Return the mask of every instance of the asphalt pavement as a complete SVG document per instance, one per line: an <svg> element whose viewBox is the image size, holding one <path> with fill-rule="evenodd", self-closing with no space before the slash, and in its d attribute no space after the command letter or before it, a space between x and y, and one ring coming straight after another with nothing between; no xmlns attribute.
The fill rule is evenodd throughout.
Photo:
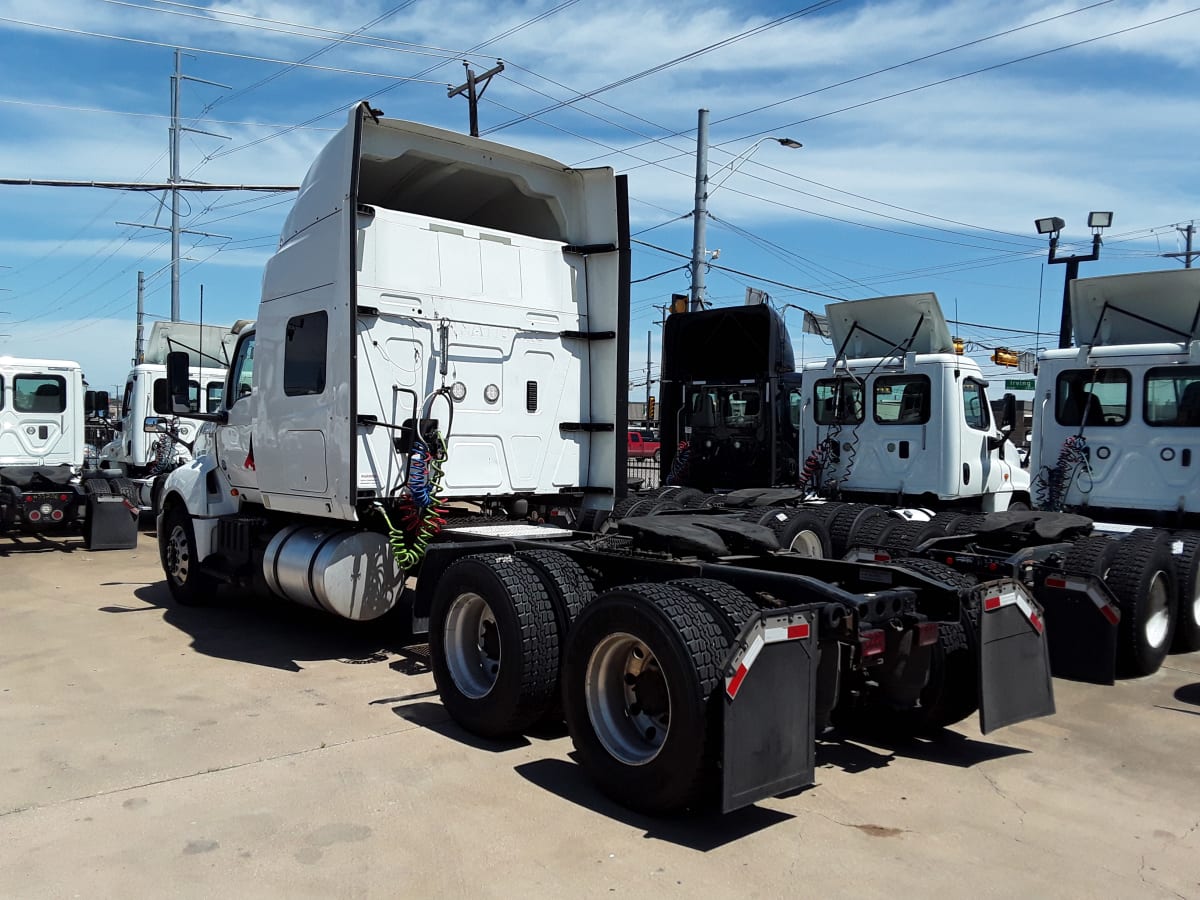
<svg viewBox="0 0 1200 900"><path fill-rule="evenodd" d="M629 813L597 794L573 760L570 740L561 729L505 743L479 741L452 724L438 702L424 649L377 625L348 623L273 601L228 596L206 609L173 606L161 578L153 535L143 533L136 551L89 552L77 541L0 540L0 897L381 897L414 896L533 897L677 896L1200 897L1200 654L1172 657L1156 675L1105 687L1056 680L1057 715L981 736L974 720L931 740L844 737L819 744L817 786L728 815L656 820Z"/></svg>

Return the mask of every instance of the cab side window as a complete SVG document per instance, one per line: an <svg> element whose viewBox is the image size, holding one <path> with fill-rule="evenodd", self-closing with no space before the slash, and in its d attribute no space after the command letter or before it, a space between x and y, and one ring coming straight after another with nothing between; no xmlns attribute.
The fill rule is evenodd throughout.
<svg viewBox="0 0 1200 900"><path fill-rule="evenodd" d="M293 317L288 321L284 355L284 392L286 396L317 395L324 392L326 381L326 351L328 331L328 313L321 311Z"/></svg>
<svg viewBox="0 0 1200 900"><path fill-rule="evenodd" d="M987 431L990 425L990 412L987 402L984 387L981 383L967 379L963 382L962 389L964 415L967 426L973 429Z"/></svg>
<svg viewBox="0 0 1200 900"><path fill-rule="evenodd" d="M230 408L240 399L252 393L253 387L253 377L255 336L252 331L239 344L234 364L230 369L229 378L230 389L227 394L227 403Z"/></svg>

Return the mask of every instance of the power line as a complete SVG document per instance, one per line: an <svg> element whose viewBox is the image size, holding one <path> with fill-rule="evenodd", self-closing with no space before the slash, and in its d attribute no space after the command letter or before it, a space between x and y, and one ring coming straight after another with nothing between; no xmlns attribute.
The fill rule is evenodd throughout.
<svg viewBox="0 0 1200 900"><path fill-rule="evenodd" d="M581 94L573 99L559 102L531 113L526 114L486 130L484 134L492 133L573 104L583 99L589 99L606 92L629 84L727 46L757 35L804 16L820 11L836 4L841 0L818 0L818 2L770 21L722 39L718 41Z"/></svg>
<svg viewBox="0 0 1200 900"><path fill-rule="evenodd" d="M0 17L1 22L73 35L98 38L147 46L153 46L179 50L194 53L233 58L335 73L387 79L394 82L421 83L441 86L440 82L413 77L307 64L298 62L211 49L184 46L145 39L101 33L31 22L5 17Z"/></svg>

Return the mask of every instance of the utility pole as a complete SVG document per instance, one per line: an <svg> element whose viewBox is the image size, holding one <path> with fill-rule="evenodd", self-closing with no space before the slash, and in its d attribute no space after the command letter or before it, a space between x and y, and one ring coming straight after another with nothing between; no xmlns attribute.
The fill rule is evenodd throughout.
<svg viewBox="0 0 1200 900"><path fill-rule="evenodd" d="M651 331L648 330L647 335L646 370L646 385L645 396L644 419L648 425L650 420L651 380Z"/></svg>
<svg viewBox="0 0 1200 900"><path fill-rule="evenodd" d="M1181 253L1167 253L1162 255L1168 258L1183 258L1185 268L1192 268L1192 257L1200 255L1200 251L1193 251L1193 236L1195 232L1194 223L1190 223L1185 227L1181 227L1177 226L1177 230L1186 237L1185 251Z"/></svg>
<svg viewBox="0 0 1200 900"><path fill-rule="evenodd" d="M456 87L448 87L448 97L452 98L465 92L469 105L469 113L470 133L471 137L479 137L478 110L478 101L482 96L492 77L503 71L505 67L502 61L498 60L497 65L478 76L470 67L470 63L464 60L463 64L466 71L466 82Z"/></svg>
<svg viewBox="0 0 1200 900"><path fill-rule="evenodd" d="M144 361L144 272L139 270L137 274L137 292L135 354L132 364L136 366Z"/></svg>
<svg viewBox="0 0 1200 900"><path fill-rule="evenodd" d="M703 309L705 300L705 255L708 185L707 159L708 153L708 129L709 109L699 109L698 116L696 162L695 197L693 216L694 229L691 268L690 311L698 311Z"/></svg>
<svg viewBox="0 0 1200 900"><path fill-rule="evenodd" d="M225 139L229 137L182 126L180 119L180 89L183 79L228 89L232 89L228 85L184 75L181 67L182 51L177 48L174 53L174 72L171 77L170 171L171 195L171 321L180 321L180 236L181 232L179 210L180 156L180 135L183 130Z"/></svg>

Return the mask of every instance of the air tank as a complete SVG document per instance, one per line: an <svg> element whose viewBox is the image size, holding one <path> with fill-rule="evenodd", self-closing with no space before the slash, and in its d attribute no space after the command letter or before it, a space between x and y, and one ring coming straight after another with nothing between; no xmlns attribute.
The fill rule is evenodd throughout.
<svg viewBox="0 0 1200 900"><path fill-rule="evenodd" d="M398 571L385 536L377 533L330 526L301 524L288 526L274 535L267 547L263 565L263 574L272 591L287 600L329 612L346 619L365 621L379 617L393 608L402 593L404 580Z"/></svg>

